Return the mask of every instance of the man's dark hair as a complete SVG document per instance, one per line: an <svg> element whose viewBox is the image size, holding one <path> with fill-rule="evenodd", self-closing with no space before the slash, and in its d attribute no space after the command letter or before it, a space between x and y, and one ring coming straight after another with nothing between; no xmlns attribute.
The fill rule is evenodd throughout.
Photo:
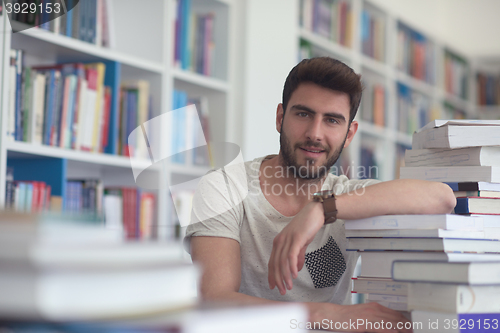
<svg viewBox="0 0 500 333"><path fill-rule="evenodd" d="M350 115L349 124L354 119L361 100L362 92L361 76L355 73L349 66L338 60L328 57L316 57L318 58L304 59L291 70L285 82L283 91L282 102L285 113L288 102L292 94L298 87L301 83L310 82L329 89L346 93L349 97L350 101Z"/></svg>

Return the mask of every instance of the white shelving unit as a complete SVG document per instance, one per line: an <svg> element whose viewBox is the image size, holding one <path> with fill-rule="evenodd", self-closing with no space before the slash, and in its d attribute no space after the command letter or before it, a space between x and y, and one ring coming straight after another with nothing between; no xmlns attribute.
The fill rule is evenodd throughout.
<svg viewBox="0 0 500 333"><path fill-rule="evenodd" d="M369 0L349 0L353 20L351 49L342 45L305 28L298 23L297 46L301 40L309 43L313 56L330 56L343 61L350 66L366 80L373 80L384 85L385 89L385 123L384 128L361 119L364 99L356 117L359 123L359 130L348 150L349 164L354 166L354 170L361 165L362 155L362 148L366 143L375 148L375 156L380 173L378 178L382 180L394 179L398 175L397 168L398 150L402 146L411 146L411 134L398 131L398 82L427 98L430 104L430 109L441 111L441 117L445 116L442 106L445 102L455 108L464 110L467 117L479 117L474 99L475 80L472 63L474 62L448 47L445 42L428 35L424 36L434 44L434 51L436 82L431 83L415 78L397 68L398 28L398 23L402 23L413 30L418 31L395 14L379 8ZM468 61L468 76L467 99L449 93L445 90L444 75L444 57L445 49ZM367 55L363 52L361 24L364 9L384 22L383 26L384 40L384 60L378 60ZM301 11L302 1L296 0L296 4ZM353 177L358 177L357 174L349 174Z"/></svg>
<svg viewBox="0 0 500 333"><path fill-rule="evenodd" d="M1 55L1 109L2 125L0 137L0 206L5 204L5 178L8 158L25 158L27 163L36 163L37 158L52 158L65 159L67 163L66 177L71 178L100 178L106 186L135 186L129 157L79 151L16 141L8 141L6 137L6 121L8 105L9 61L9 49L23 49L25 56L25 66L51 65L66 62L89 62L110 60L121 63L121 81L144 79L149 81L153 104L154 116L171 111L173 89L183 89L192 97L204 96L208 100L212 141L227 141L230 130L229 122L231 118L228 111L232 102L231 66L235 63L231 58L234 35L230 32L235 19L231 17L234 5L232 0L192 0L192 10L197 13L214 12L216 19L214 24L215 54L215 71L211 77L185 71L174 66L173 56L175 44L175 26L176 0L150 0L138 3L132 0L112 0L112 20L116 37L114 49L104 48L34 27L18 33L9 33L10 25L4 14L0 19L0 29L7 33L0 35ZM175 214L168 185L179 179L195 179L206 173L208 167L172 164L153 165L150 160L135 160L134 164L142 168L149 168L145 172L160 184L160 189L156 191L158 224L157 233L159 239L167 240L174 237ZM169 131L165 130L161 142L168 145L170 141Z"/></svg>

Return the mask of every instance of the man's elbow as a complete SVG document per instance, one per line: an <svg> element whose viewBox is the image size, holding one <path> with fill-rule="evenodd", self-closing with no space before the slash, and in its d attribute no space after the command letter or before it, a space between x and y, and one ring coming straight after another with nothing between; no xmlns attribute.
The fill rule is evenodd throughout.
<svg viewBox="0 0 500 333"><path fill-rule="evenodd" d="M451 187L443 183L435 183L436 203L435 209L437 214L447 214L452 212L456 205L456 198Z"/></svg>

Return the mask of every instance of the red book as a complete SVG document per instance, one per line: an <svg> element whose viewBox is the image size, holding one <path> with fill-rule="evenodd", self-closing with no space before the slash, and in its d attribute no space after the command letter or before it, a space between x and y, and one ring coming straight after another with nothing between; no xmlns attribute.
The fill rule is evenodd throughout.
<svg viewBox="0 0 500 333"><path fill-rule="evenodd" d="M126 239L136 239L138 235L137 224L137 190L134 188L122 188L123 212L123 225L126 235Z"/></svg>

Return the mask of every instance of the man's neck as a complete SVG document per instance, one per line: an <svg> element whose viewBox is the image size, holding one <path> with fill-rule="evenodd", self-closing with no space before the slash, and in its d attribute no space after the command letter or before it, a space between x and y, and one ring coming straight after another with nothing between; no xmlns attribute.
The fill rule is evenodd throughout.
<svg viewBox="0 0 500 333"><path fill-rule="evenodd" d="M259 175L260 185L263 192L267 199L271 197L288 202L290 205L303 207L308 202L311 200L313 193L320 191L326 177L311 180L307 179L303 179L295 176L295 174L288 168L284 164L281 156L278 155L270 159L262 162Z"/></svg>

